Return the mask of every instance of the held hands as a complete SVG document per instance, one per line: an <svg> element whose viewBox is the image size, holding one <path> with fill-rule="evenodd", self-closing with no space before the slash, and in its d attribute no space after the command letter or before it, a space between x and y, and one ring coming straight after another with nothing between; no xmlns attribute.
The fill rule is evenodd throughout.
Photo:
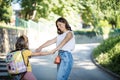
<svg viewBox="0 0 120 80"><path fill-rule="evenodd" d="M35 52L42 56L47 55L53 54L58 50L56 48L52 50L48 51L42 51L42 48L40 47L36 49Z"/></svg>
<svg viewBox="0 0 120 80"><path fill-rule="evenodd" d="M38 52L32 52L32 56L43 56L53 54L53 52L51 51L38 51L40 52L36 51Z"/></svg>

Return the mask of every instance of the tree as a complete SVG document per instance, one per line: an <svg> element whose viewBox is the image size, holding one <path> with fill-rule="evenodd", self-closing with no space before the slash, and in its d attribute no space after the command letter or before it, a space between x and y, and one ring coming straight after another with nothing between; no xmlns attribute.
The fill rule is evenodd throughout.
<svg viewBox="0 0 120 80"><path fill-rule="evenodd" d="M106 0L22 0L22 9L23 7L22 14L23 18L27 20L30 19L31 19L31 17L35 16L35 20L37 20L42 17L43 18L44 18L48 19L51 14L52 13L56 15L62 16L64 17L68 17L73 20L73 18L77 18L75 16L79 14L82 14L83 21L87 24L91 23L93 24L91 25L98 26L100 20L106 18L106 19L109 23L110 24L113 26L118 26L118 23L120 19L116 16L119 16L120 14L120 0L108 0L110 1Z"/></svg>
<svg viewBox="0 0 120 80"><path fill-rule="evenodd" d="M35 1L31 0L22 0L22 8L23 6L22 14L23 14L25 19L30 19L30 16L33 15L34 10L38 11L37 12L35 19L36 17L37 19L41 17L45 18L49 18L47 17L52 13L57 14L55 15L65 16L63 17L68 16L70 16L71 13L77 13L77 11L79 11L76 5L77 3L78 2L75 2L80 0L76 0L73 4L73 1L75 0L33 0ZM35 6L32 5L36 4L35 5Z"/></svg>
<svg viewBox="0 0 120 80"><path fill-rule="evenodd" d="M103 19L103 18L107 17L106 18L110 24L114 27L117 27L118 26L117 19L119 18L117 18L120 14L120 0L108 0L110 1L106 0L99 0L99 3L98 0L96 1L97 0L93 0L95 4L96 3L99 5L97 5L99 13L98 11L98 14L100 14L99 18Z"/></svg>
<svg viewBox="0 0 120 80"><path fill-rule="evenodd" d="M1 10L0 14L1 18L0 16L0 21L4 21L6 23L10 22L10 17L11 13L10 2L9 0L0 0L0 12Z"/></svg>
<svg viewBox="0 0 120 80"><path fill-rule="evenodd" d="M21 12L22 15L24 19L29 20L27 19L32 19L32 17L36 8L36 6L37 0L22 0L21 5L23 9Z"/></svg>

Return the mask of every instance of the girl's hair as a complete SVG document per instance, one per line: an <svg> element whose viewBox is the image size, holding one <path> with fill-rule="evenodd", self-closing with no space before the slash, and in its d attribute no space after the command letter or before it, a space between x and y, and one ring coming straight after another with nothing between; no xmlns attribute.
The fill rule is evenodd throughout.
<svg viewBox="0 0 120 80"><path fill-rule="evenodd" d="M66 19L62 17L61 17L57 19L56 22L57 32L58 34L62 34L63 33L58 27L57 22L61 22L65 24L65 28L68 30L72 31L72 30Z"/></svg>
<svg viewBox="0 0 120 80"><path fill-rule="evenodd" d="M28 37L24 35L20 36L17 40L16 44L15 45L15 49L16 47L15 51L19 50L28 49L29 49L28 46Z"/></svg>

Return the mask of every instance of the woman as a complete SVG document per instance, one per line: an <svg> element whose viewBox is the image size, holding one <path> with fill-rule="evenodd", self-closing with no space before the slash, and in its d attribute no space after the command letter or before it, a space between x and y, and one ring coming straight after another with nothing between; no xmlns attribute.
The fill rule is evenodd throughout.
<svg viewBox="0 0 120 80"><path fill-rule="evenodd" d="M50 40L49 40L43 44L38 48L37 47L36 51L41 51L41 49L46 47L52 44L56 43L56 48L50 51L50 53L56 53L54 52L58 51L58 55L60 56L61 60L60 64L57 65L57 80L68 80L69 75L71 71L73 64L73 58L71 53L72 51L75 47L75 40L74 35L72 31L70 26L65 18L61 17L56 20L56 24L58 36Z"/></svg>

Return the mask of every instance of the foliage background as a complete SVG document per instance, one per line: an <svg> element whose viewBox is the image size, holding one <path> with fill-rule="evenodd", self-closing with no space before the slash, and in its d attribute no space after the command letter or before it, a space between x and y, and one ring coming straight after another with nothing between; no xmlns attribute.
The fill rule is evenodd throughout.
<svg viewBox="0 0 120 80"><path fill-rule="evenodd" d="M120 45L120 36L119 35L114 37L113 37L106 39L108 40L103 41L103 43L102 43L96 48L95 48L93 52L95 60L101 65L104 67L117 74L120 75L120 68L119 70L120 64L120 47L119 49Z"/></svg>
<svg viewBox="0 0 120 80"><path fill-rule="evenodd" d="M105 19L110 25L111 28L112 25L112 28L120 28L120 0L87 0L4 0L0 0L0 12L1 10L0 17L1 15L0 21L4 21L7 22L6 18L7 19L11 19L10 18L12 11L11 9L10 11L11 3L12 2L16 3L20 1L21 1L22 10L21 10L20 14L22 19L28 20L31 19L34 21L40 22L39 21L40 18L44 18L50 20L55 20L60 16L62 16L68 19L70 23L76 26L76 24L80 22L80 15L82 18L82 23L88 24L89 25L93 25L95 27L101 27L101 25L99 25L102 20L104 21ZM32 17L35 13L35 17L33 19ZM103 25L108 27L109 27L108 25Z"/></svg>

